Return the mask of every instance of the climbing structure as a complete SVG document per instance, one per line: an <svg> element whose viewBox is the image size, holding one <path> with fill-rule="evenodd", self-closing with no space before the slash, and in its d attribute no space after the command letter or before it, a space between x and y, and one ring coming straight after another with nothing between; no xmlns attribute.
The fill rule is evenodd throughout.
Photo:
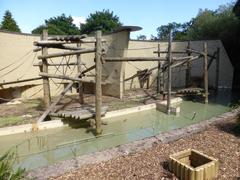
<svg viewBox="0 0 240 180"><path fill-rule="evenodd" d="M78 119L84 119L89 118L95 116L96 122L96 133L99 134L101 133L101 115L106 112L106 108L101 108L102 101L101 98L102 94L101 87L102 79L101 81L102 71L102 60L101 58L104 51L102 48L102 44L101 31L96 31L96 37L91 40L86 40L87 35L71 36L62 36L48 37L47 30L43 31L43 32L41 41L34 42L34 45L38 47L35 51L42 50L42 55L38 56L38 58L42 62L39 64L41 72L39 74L43 79L44 105L45 103L46 110L38 120L38 122L42 122L50 115L55 115L65 117L70 117ZM65 112L60 112L56 113L56 106L67 92L74 84L74 82L78 82L79 90L79 102L83 103L83 99L82 82L96 83L95 98L95 110L87 108L83 109ZM77 61L75 65L78 66L78 72L76 76L72 77L64 75L48 74L48 65L49 67L48 59L67 56L71 56L72 55L77 55ZM50 87L49 78L56 78L58 79L71 80L54 102L51 102ZM81 65L82 65L80 57L81 54L90 53L94 52L95 54L95 65L86 69L83 72L81 69ZM93 69L95 69L96 76L95 77L95 81L84 80L83 77L85 73ZM82 43L91 43L95 43L95 48L81 48L80 45ZM65 51L54 53L48 54L48 48L61 49ZM56 66L63 65L57 63L52 63L51 66ZM77 43L77 47L72 45Z"/></svg>
<svg viewBox="0 0 240 180"><path fill-rule="evenodd" d="M102 106L102 89L101 85L106 82L102 82L102 67L103 63L118 62L128 62L145 61L158 62L157 66L150 69L146 69L143 71L139 71L134 75L124 80L124 82L131 80L136 77L138 77L140 82L147 82L147 87L149 87L149 77L153 71L157 69L157 94L162 94L163 96L167 96L167 113L170 114L170 102L172 94L199 94L203 95L205 103L208 103L208 70L213 60L216 59L216 78L218 78L219 68L219 47L213 56L207 53L207 43L203 42L203 50L202 52L191 49L190 41L185 51L172 52L172 33L169 34L168 48L167 51L161 51L159 43L156 51L152 52L158 56L148 57L114 57L106 56L106 51L103 47L104 40L101 36L101 31L97 31L95 37L89 40L86 35L70 36L60 36L48 37L47 32L44 30L41 41L33 42L36 47L35 51L42 50L42 55L38 56L40 61L39 66L41 71L39 74L43 79L44 103L47 109L39 119L38 122L41 122L46 119L49 115L67 118L68 117L76 119L86 119L91 117L95 117L96 131L97 135L101 133L101 115L105 115L107 108ZM74 84L74 81L78 83L79 100L80 104L84 104L82 83L86 82L95 84L95 108L86 107L82 107L72 110L61 110L56 112L56 106L67 92ZM77 58L77 62L71 64L78 67L78 72L75 77L71 77L64 74L58 75L48 73L49 59L58 57L73 56L74 54ZM204 88L190 86L191 82L191 73L192 61L203 59L203 72ZM172 83L172 69L181 66L187 66L186 73L186 83L185 88L172 91L171 81ZM55 101L51 102L49 78L53 78L62 79L70 81ZM95 56L93 60L95 64L82 70L81 54L85 54L87 53L95 53ZM95 81L90 81L83 78L85 73L95 69ZM81 48L81 44L88 43L90 42L95 44L94 48ZM48 54L48 48L61 49L61 52ZM182 54L186 56L176 57L172 56L175 54ZM51 66L58 66L63 64L55 63L51 63ZM161 54L167 54L166 57L161 57ZM144 85L140 83L140 88ZM210 62L207 61L210 56ZM219 83L217 79L215 83Z"/></svg>

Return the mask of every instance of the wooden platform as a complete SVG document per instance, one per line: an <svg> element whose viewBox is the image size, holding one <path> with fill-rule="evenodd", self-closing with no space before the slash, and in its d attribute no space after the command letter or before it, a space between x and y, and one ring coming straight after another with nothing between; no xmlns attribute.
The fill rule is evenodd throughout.
<svg viewBox="0 0 240 180"><path fill-rule="evenodd" d="M89 118L93 118L95 115L95 108L93 107L83 107L81 108L65 110L61 110L55 113L51 113L50 115L52 116L64 118L70 118L78 120L88 119ZM107 106L103 106L101 110L101 114L102 116L106 114L108 108Z"/></svg>
<svg viewBox="0 0 240 180"><path fill-rule="evenodd" d="M186 88L178 90L177 89L177 93L180 94L202 94L204 91L204 89L200 88Z"/></svg>

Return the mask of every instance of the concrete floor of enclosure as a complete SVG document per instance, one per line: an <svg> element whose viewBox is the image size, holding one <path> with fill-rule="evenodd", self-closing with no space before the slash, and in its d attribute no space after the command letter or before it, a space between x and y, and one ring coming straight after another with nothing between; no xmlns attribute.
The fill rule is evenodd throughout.
<svg viewBox="0 0 240 180"><path fill-rule="evenodd" d="M116 118L106 119L108 124L103 126L103 134L99 137L95 137L89 128L89 127L83 124L76 123L70 124L72 126L40 131L35 133L24 133L0 137L0 154L2 154L9 149L15 150L17 157L15 162L16 167L20 166L29 170L59 162L60 161L73 158L81 155L103 150L133 141L153 136L162 132L187 126L210 118L224 113L230 110L229 104L234 98L229 91L220 91L217 96L210 98L209 104L203 104L197 101L193 101L185 100L181 105L181 113L177 116L171 115L167 115L154 109L137 113L115 117Z"/></svg>

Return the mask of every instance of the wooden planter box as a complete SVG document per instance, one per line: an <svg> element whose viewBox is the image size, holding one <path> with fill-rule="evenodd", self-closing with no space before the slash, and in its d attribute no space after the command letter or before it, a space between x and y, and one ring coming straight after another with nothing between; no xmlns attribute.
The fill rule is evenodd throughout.
<svg viewBox="0 0 240 180"><path fill-rule="evenodd" d="M218 173L219 163L217 159L208 156L204 154L192 149L187 149L189 150L182 151L172 155L170 155L170 171L176 175L176 176L182 180L209 180L214 179L216 178Z"/></svg>

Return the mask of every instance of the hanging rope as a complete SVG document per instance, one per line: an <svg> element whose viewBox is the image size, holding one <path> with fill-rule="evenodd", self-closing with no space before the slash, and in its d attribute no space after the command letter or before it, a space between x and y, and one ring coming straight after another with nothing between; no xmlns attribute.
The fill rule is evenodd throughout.
<svg viewBox="0 0 240 180"><path fill-rule="evenodd" d="M22 62L14 68L2 75L1 75L1 78L5 77L7 75L18 69L18 68L21 67L23 64L25 64L27 61L24 61ZM28 56L28 58L24 59L25 60L29 58L29 56ZM29 55L29 54L28 54Z"/></svg>
<svg viewBox="0 0 240 180"><path fill-rule="evenodd" d="M23 75L18 78L21 79L27 74L29 68L30 69L32 67L34 62L37 55L37 52L36 54L35 52L34 57L32 61Z"/></svg>
<svg viewBox="0 0 240 180"><path fill-rule="evenodd" d="M0 69L0 71L1 71L17 63L18 62L23 61L21 60L25 60L23 58L30 54L32 51L31 49L30 51L29 51L21 57L15 60L15 61L8 65Z"/></svg>

